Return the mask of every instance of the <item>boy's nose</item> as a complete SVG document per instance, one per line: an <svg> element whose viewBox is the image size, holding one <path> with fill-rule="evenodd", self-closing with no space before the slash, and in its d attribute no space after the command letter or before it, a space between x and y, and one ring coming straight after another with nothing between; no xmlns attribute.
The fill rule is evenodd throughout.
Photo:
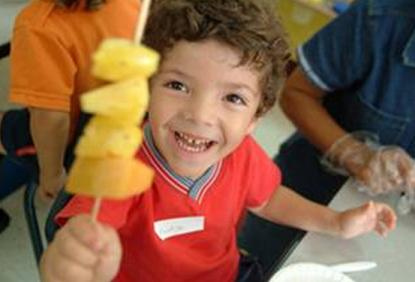
<svg viewBox="0 0 415 282"><path fill-rule="evenodd" d="M213 124L217 115L217 111L218 111L217 107L215 107L214 103L208 99L204 99L200 98L198 99L194 99L187 109L185 116L186 119L194 121L194 122L209 125Z"/></svg>

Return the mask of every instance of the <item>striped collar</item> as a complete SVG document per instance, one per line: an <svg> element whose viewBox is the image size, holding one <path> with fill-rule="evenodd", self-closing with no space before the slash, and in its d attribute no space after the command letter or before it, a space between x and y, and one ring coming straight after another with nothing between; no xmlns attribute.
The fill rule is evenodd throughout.
<svg viewBox="0 0 415 282"><path fill-rule="evenodd" d="M144 139L143 150L151 163L161 177L165 179L170 186L180 192L189 196L200 204L202 201L208 189L213 185L219 174L222 165L222 161L220 161L216 164L210 167L202 176L195 180L185 177L183 177L175 173L161 155L157 149L154 143L149 122L144 127Z"/></svg>

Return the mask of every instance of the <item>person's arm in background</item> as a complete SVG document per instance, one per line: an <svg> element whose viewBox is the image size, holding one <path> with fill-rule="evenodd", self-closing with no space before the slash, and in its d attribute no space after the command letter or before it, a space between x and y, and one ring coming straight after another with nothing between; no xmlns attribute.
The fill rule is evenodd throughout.
<svg viewBox="0 0 415 282"><path fill-rule="evenodd" d="M10 58L10 92L9 99L14 103L19 104L29 109L30 117L30 132L37 152L39 171L39 191L42 198L53 198L64 184L66 179L66 175L63 165L63 161L68 140L70 123L70 113L72 106L72 96L74 96L76 77L79 67L64 39L64 33L58 31L52 20L51 24L39 25L34 21L32 15L36 13L31 5L32 9L18 15L15 22L12 36ZM53 6L53 2L46 4Z"/></svg>
<svg viewBox="0 0 415 282"><path fill-rule="evenodd" d="M69 113L60 111L55 111L29 107L30 115L30 125L33 141L36 148L40 172L39 175L39 192L41 197L45 199L54 198L63 186L66 180L66 172L63 164L68 137L70 124L70 118Z"/></svg>
<svg viewBox="0 0 415 282"><path fill-rule="evenodd" d="M324 152L330 148L337 140L346 134L346 131L342 129L330 115L322 105L322 99L325 94L325 92L314 86L304 74L302 70L297 67L290 76L286 82L285 86L280 99L280 106L284 112L296 126L300 132L304 134L312 144L316 146L320 151Z"/></svg>
<svg viewBox="0 0 415 282"><path fill-rule="evenodd" d="M322 105L322 100L326 92L313 85L305 75L301 69L297 67L290 76L287 81L280 100L280 106L284 112L307 139L323 153L329 150L336 141L348 134L330 115ZM365 146L358 141L351 138L331 152L331 158L336 161L337 155L341 155L345 148L349 146ZM349 166L346 162L347 167L344 168L353 175L357 175L362 167L351 164Z"/></svg>
<svg viewBox="0 0 415 282"><path fill-rule="evenodd" d="M362 0L356 2L351 8L328 25L302 46L298 48L299 67L291 74L282 93L280 103L283 110L303 135L325 155L324 159L334 171L353 177L359 187L366 187L368 192L372 194L384 193L395 190L403 191L407 189L415 189L415 165L410 156L402 149L396 146L390 146L386 147L379 144L370 144L358 135L363 128L351 128L352 132L346 132L329 114L322 104L322 100L325 95L337 95L336 90L346 91L351 89L347 95L357 95L354 91L359 85L364 84L373 67L373 43L370 34L374 32L369 24L368 13L370 2Z"/></svg>
<svg viewBox="0 0 415 282"><path fill-rule="evenodd" d="M392 208L382 203L369 202L361 206L340 212L335 211L325 206L315 203L304 198L284 186L281 186L275 190L271 197L265 204L260 207L249 209L254 213L263 218L271 221L275 223L282 224L302 229L308 231L322 233L347 239L351 238L373 231L385 237L389 231L395 228L396 222L396 216Z"/></svg>
<svg viewBox="0 0 415 282"><path fill-rule="evenodd" d="M304 136L323 153L327 153L329 159L335 166L343 169L360 183L367 187L370 194L384 193L395 190L415 189L415 165L410 156L403 150L398 147L371 147L359 140L339 126L322 105L322 99L326 93L311 83L300 68L296 68L288 79L281 96L280 103L282 109Z"/></svg>

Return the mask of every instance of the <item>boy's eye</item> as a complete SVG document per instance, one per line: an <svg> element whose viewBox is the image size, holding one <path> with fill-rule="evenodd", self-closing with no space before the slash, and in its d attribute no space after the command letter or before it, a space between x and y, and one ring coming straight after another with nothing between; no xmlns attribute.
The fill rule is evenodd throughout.
<svg viewBox="0 0 415 282"><path fill-rule="evenodd" d="M246 105L246 102L240 95L236 94L229 94L227 95L226 95L225 99L227 99L225 100L234 104L242 105Z"/></svg>
<svg viewBox="0 0 415 282"><path fill-rule="evenodd" d="M165 86L171 89L178 91L182 91L187 92L187 87L182 83L178 81L171 81L167 83L166 82Z"/></svg>

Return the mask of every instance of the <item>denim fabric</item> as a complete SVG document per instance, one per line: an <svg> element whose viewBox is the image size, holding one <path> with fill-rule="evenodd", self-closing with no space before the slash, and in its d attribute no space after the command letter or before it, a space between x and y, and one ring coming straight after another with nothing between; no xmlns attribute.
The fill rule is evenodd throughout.
<svg viewBox="0 0 415 282"><path fill-rule="evenodd" d="M25 109L21 110L12 110L6 113L1 124L1 141L8 153L0 163L0 200L6 197L31 180L38 182L39 173L39 169L36 155L16 156L16 150L33 144L29 128L29 112ZM81 113L78 122L73 141L67 147L65 155L64 165L67 171L75 159L74 149L78 139L91 116L90 114Z"/></svg>
<svg viewBox="0 0 415 282"><path fill-rule="evenodd" d="M241 254L239 264L238 274L236 280L236 282L265 282L263 271L261 266L256 258L250 255L247 255Z"/></svg>
<svg viewBox="0 0 415 282"><path fill-rule="evenodd" d="M13 157L5 156L0 161L0 201L4 199L30 180L32 175L32 171L36 169L32 165L20 162Z"/></svg>
<svg viewBox="0 0 415 282"><path fill-rule="evenodd" d="M327 92L323 104L329 113L345 130L350 132L362 130L373 132L378 135L381 143L385 145L399 145L415 158L415 10L415 0L357 0L346 12L324 28L310 40L298 49L300 67L304 70L308 78L317 86ZM282 170L284 183L310 199L323 203L328 199L327 189L337 182L336 177L324 171L318 162L319 152L297 133L282 146L276 160ZM302 161L294 165L290 158L294 158L295 162ZM304 179L310 182L305 184Z"/></svg>
<svg viewBox="0 0 415 282"><path fill-rule="evenodd" d="M415 1L409 0L361 0L356 2L344 14L331 23L304 45L299 47L299 64L313 83L328 93L324 100L324 105L334 119L344 128L348 131L365 130L378 134L383 144L394 144L406 149L409 154L415 157L415 5Z"/></svg>

